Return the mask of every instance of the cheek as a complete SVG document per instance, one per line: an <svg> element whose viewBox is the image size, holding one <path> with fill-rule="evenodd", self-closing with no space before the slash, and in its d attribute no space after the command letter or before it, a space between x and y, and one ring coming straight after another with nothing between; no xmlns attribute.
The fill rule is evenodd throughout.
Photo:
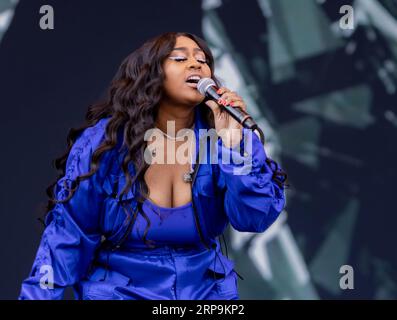
<svg viewBox="0 0 397 320"><path fill-rule="evenodd" d="M207 76L205 77L211 78L212 76L210 67L209 67L207 64L205 68L203 68L203 73Z"/></svg>
<svg viewBox="0 0 397 320"><path fill-rule="evenodd" d="M171 89L174 87L177 87L184 83L184 78L185 76L183 72L178 68L172 67L171 66L163 70L165 74L165 79L164 84Z"/></svg>

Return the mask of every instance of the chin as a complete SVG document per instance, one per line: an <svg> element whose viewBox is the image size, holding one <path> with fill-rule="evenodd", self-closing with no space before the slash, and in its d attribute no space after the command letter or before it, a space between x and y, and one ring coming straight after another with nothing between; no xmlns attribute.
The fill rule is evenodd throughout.
<svg viewBox="0 0 397 320"><path fill-rule="evenodd" d="M200 94L198 93L194 95L185 96L187 97L183 100L185 100L187 104L196 106L197 105L204 101L204 97Z"/></svg>

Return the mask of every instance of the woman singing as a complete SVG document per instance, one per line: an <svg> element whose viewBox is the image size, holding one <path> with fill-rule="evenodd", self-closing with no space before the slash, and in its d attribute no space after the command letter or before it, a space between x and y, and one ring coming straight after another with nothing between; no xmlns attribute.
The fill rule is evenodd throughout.
<svg viewBox="0 0 397 320"><path fill-rule="evenodd" d="M69 148L65 155L56 160L56 168L62 172L55 182L48 187L49 200L44 221L45 227L32 269L28 277L23 281L19 299L62 299L65 287L72 286L77 299L238 299L237 276L233 262L223 255L219 239L229 222L235 230L246 232L263 232L277 219L285 204L284 188L286 175L276 162L268 158L258 136L242 126L222 109L221 104L247 109L241 96L220 85L214 74L214 59L204 40L192 34L168 32L148 41L124 60L111 84L106 101L91 106L87 112L85 126L70 131L68 138ZM218 93L222 98L216 102L204 98L197 89L197 81L202 78L212 78L219 87ZM211 130L217 134L215 154L203 133ZM194 133L189 136L194 143L186 143L180 132ZM182 145L189 161L178 161ZM159 155L177 160L161 162ZM155 132L155 139L148 138L148 132ZM170 132L168 124L174 125L175 132Z"/></svg>

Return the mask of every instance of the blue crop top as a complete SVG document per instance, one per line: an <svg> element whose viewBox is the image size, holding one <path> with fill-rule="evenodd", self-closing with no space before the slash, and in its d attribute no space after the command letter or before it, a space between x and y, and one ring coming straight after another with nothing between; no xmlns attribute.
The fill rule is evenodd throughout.
<svg viewBox="0 0 397 320"><path fill-rule="evenodd" d="M184 205L172 208L158 206L147 198L142 205L142 209L150 220L151 224L148 230L146 237L147 240L153 240L155 245L177 245L196 244L200 242L199 235L195 224L193 207L191 202ZM135 224L131 232L132 234L132 239L130 243L134 246L140 246L144 244L142 239L147 225L147 222L141 214L138 214Z"/></svg>

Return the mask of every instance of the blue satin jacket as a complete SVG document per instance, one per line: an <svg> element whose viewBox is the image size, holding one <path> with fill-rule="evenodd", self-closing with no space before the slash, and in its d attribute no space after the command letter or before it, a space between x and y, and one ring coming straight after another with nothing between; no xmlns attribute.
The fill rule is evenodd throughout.
<svg viewBox="0 0 397 320"><path fill-rule="evenodd" d="M248 174L237 175L235 170L246 166L247 153L243 154L235 149L227 148L218 140L217 156L221 159L225 154L234 160L229 163L201 163L198 168L197 175L192 184L192 200L196 209L196 227L202 241L196 246L181 246L166 245L154 248L132 246L128 238L123 238L128 228L126 211L121 207L126 204L133 210L137 208L134 185L123 197L119 197L126 181L120 165L124 155L121 149L115 148L105 153L101 160L99 170L88 179L81 181L72 198L66 202L58 203L48 213L45 221L46 227L43 233L30 274L22 283L19 299L62 299L65 287L72 286L77 299L238 299L237 277L233 261L223 255L217 237L221 235L229 223L239 232L263 232L277 219L285 204L284 186L276 184L272 177L277 167L269 166L265 160L267 156L258 136L244 129L241 147L249 142L252 147L248 155L251 159ZM65 199L69 193L65 186L72 186L72 181L78 176L90 171L91 155L105 138L105 129L109 118L103 118L93 126L84 130L74 143L67 159L65 174L55 185L54 190L57 199ZM196 108L195 116L196 154L200 145L201 130L208 127ZM116 244L125 239L120 248L102 246L106 237L106 243ZM133 177L135 171L132 165L129 170Z"/></svg>

